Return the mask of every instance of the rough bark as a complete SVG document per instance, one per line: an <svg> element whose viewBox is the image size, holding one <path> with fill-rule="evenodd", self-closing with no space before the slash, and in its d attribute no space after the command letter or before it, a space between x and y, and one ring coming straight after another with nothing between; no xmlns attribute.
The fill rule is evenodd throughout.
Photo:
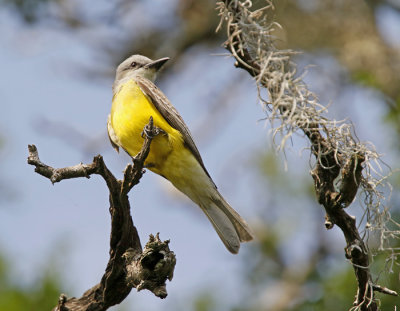
<svg viewBox="0 0 400 311"><path fill-rule="evenodd" d="M169 240L162 242L157 235L151 236L143 251L137 230L133 223L131 215L128 194L133 187L138 184L144 172L144 162L149 152L152 138L160 132L153 125L152 117L150 121L144 130L145 136L144 144L141 151L125 169L123 181L116 179L106 166L101 155L96 156L91 164L79 164L74 166L62 168L54 168L45 164L40 161L36 146L28 145L29 152L28 163L35 166L35 172L49 179L53 184L64 179L83 177L89 178L93 174L97 174L103 177L109 190L109 210L111 217L111 229L109 259L105 272L99 283L88 290L79 298L69 298L61 293L58 304L53 310L58 311L102 311L122 302L134 287L138 290L147 289L160 298L165 298L167 294L165 282L172 279L176 260L174 253L168 247Z"/></svg>
<svg viewBox="0 0 400 311"><path fill-rule="evenodd" d="M299 126L310 142L312 153L316 158L317 164L311 172L313 179L318 201L324 208L326 212L325 225L327 229L331 229L335 224L342 230L346 241L345 256L352 263L358 285L358 289L354 303L355 309L363 311L373 311L378 310L378 305L373 292L378 291L386 294L397 295L395 291L373 284L369 267L369 253L357 229L355 217L348 215L344 209L353 202L360 184L361 175L365 158L361 151L347 161L331 147L321 132L322 125L313 123L305 123ZM265 79L262 75L263 70L259 65L260 61L254 58L255 53L251 53L246 47L251 46L243 35L243 30L239 27L247 15L242 12L251 6L251 2L245 1L224 0L223 3L229 12L227 19L228 38L224 46L236 59L235 66L245 70L263 86L268 89ZM280 114L287 114L290 107L281 109Z"/></svg>

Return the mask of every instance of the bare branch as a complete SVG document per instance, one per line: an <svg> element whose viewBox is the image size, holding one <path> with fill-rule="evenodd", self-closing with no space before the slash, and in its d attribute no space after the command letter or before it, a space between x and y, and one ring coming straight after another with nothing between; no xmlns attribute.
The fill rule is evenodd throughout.
<svg viewBox="0 0 400 311"><path fill-rule="evenodd" d="M398 293L385 287L382 287L378 285L373 285L373 290L379 292L389 295L396 296L398 296Z"/></svg>
<svg viewBox="0 0 400 311"><path fill-rule="evenodd" d="M152 138L158 134L160 130L154 127L152 117L145 129L144 141L142 149L138 155L133 160L133 164L128 164L124 172L124 177L122 181L115 178L113 174L109 171L100 155L96 156L91 164L79 164L74 166L62 168L54 168L45 164L40 161L36 146L32 145L28 146L29 153L28 163L35 166L35 171L48 179L53 183L58 182L64 179L83 177L89 178L92 174L101 175L106 182L109 190L110 213L111 217L110 256L105 272L101 279L100 283L88 290L79 298L68 298L63 293L60 297L58 304L53 310L58 311L103 311L123 301L134 286L137 290L148 289L160 298L165 298L167 294L165 282L172 279L174 269L176 261L174 253L168 247L169 241L160 241L158 234L155 238L151 236L143 251L137 230L132 221L128 193L132 187L138 184L144 172L144 162L149 152Z"/></svg>
<svg viewBox="0 0 400 311"><path fill-rule="evenodd" d="M68 179L72 178L83 177L89 178L91 174L97 173L99 157L95 157L92 163L88 165L80 164L74 166L56 169L49 166L45 164L40 161L37 149L35 145L28 145L29 156L28 157L28 164L35 165L35 172L41 175L50 179L53 184L60 181L64 179Z"/></svg>

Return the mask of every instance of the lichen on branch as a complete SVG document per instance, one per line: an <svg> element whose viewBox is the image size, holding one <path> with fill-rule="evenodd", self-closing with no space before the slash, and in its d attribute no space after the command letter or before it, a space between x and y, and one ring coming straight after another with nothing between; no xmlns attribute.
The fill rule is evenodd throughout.
<svg viewBox="0 0 400 311"><path fill-rule="evenodd" d="M375 165L380 162L380 156L372 144L360 142L355 133L352 123L346 120L340 121L326 118L327 108L319 102L317 95L311 91L303 80L303 74L299 74L293 58L298 52L289 49L279 50L274 43L274 30L281 25L270 19L274 6L271 0L259 1L255 10L251 0L224 0L216 3L221 19L217 31L225 26L227 39L223 45L236 60L235 66L246 70L255 80L258 91L258 97L273 129L273 140L277 150L283 150L287 142L294 133L301 133L307 138L311 153L315 158L311 172L314 182L318 202L325 207L326 215L325 224L328 230L335 224L341 228L346 240L346 257L352 262L358 284L358 291L354 305L357 310L377 310L378 306L373 293L381 286L373 284L369 268L371 254L366 243L369 233L374 230L381 235L381 249L390 249L389 238L400 238L400 231L391 231L387 226L392 221L382 191L386 178ZM354 200L358 192L364 196L364 207L366 220L360 234L355 218L344 211ZM390 260L396 259L400 255L399 251L392 249ZM393 294L395 291L387 290L385 294Z"/></svg>

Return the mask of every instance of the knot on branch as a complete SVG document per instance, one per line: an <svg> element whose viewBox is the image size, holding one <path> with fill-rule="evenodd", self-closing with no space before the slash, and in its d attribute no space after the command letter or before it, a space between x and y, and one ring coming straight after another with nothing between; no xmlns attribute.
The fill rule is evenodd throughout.
<svg viewBox="0 0 400 311"><path fill-rule="evenodd" d="M345 249L345 254L346 258L354 261L358 261L368 254L367 253L364 249L364 246L362 242L358 240L357 240L352 244L348 245Z"/></svg>
<svg viewBox="0 0 400 311"><path fill-rule="evenodd" d="M334 226L334 224L330 218L330 217L327 213L325 216L325 226L327 230L329 230L333 228Z"/></svg>
<svg viewBox="0 0 400 311"><path fill-rule="evenodd" d="M141 254L138 254L134 249L128 249L124 256L127 263L126 267L127 273L127 285L134 287L139 291L145 289L147 289L154 293L157 297L164 298L167 296L166 283L167 278L170 282L173 278L173 274L176 262L176 258L174 252L169 249L169 240L162 242L159 237L158 232L155 237L151 235Z"/></svg>
<svg viewBox="0 0 400 311"><path fill-rule="evenodd" d="M59 298L57 307L52 310L55 311L67 311L68 309L64 306L67 301L67 296L63 293L62 293Z"/></svg>
<svg viewBox="0 0 400 311"><path fill-rule="evenodd" d="M318 202L326 208L331 209L348 207L353 201L357 193L360 183L362 175L362 164L366 158L360 153L355 153L341 165L340 162L339 156L335 155L334 150L330 150L328 154L322 158L324 163L321 162L322 160L317 163L315 168L311 171L318 200Z"/></svg>
<svg viewBox="0 0 400 311"><path fill-rule="evenodd" d="M349 206L353 201L357 193L358 188L360 184L361 178L362 169L362 164L365 160L365 156L360 153L354 153L352 157L348 159L344 165L340 170L339 176L335 180L336 183L334 184L336 192L338 192L338 195L335 201L336 205L345 208Z"/></svg>

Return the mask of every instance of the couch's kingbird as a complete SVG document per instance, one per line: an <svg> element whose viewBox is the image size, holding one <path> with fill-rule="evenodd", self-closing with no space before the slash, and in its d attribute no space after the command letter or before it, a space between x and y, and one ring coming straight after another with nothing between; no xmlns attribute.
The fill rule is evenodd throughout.
<svg viewBox="0 0 400 311"><path fill-rule="evenodd" d="M251 241L253 236L246 222L225 200L220 194L206 169L188 128L179 114L166 97L153 82L158 71L169 58L163 58L154 61L144 56L138 55L133 55L121 63L116 70L116 76L113 86L113 96L111 112L108 118L108 133L112 144L117 150L121 146L132 158L141 150L143 143L142 131L152 115L155 127L160 128L162 133L153 138L145 165L150 170L168 179L175 187L186 195L194 202L199 205L210 221L228 250L233 253L238 253L240 242Z"/></svg>

